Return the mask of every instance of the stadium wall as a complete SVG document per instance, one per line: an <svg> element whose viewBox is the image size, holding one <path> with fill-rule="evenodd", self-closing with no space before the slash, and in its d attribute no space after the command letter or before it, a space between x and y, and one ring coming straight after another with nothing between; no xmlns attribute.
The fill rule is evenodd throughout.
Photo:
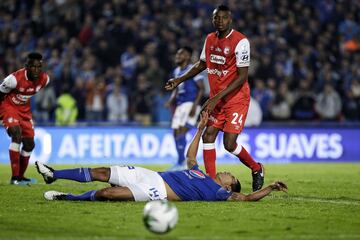
<svg viewBox="0 0 360 240"><path fill-rule="evenodd" d="M55 127L37 127L36 132L36 147L30 161L38 160L46 163L57 164L160 164L167 163L172 164L176 162L177 156L175 145L171 129L154 127L145 128L139 127L81 127L75 128L69 127L65 128ZM266 163L313 162L360 162L360 147L359 142L360 128L289 128L271 127L269 128L248 128L238 137L238 143L242 144L257 160ZM222 143L222 134L220 134L216 143L217 149L217 162L221 164L234 163L239 161L224 149ZM0 163L8 163L8 148L10 140L3 130L0 135ZM199 147L198 161L202 164L202 147ZM191 131L186 137L190 141L195 131Z"/></svg>

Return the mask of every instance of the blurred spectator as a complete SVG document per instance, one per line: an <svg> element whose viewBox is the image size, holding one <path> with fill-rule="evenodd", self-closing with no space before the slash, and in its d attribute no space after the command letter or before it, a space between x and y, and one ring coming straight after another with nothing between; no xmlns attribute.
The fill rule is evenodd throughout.
<svg viewBox="0 0 360 240"><path fill-rule="evenodd" d="M276 93L272 106L271 111L271 115L273 120L287 120L291 118L291 111L294 100L293 98L293 94L289 91L288 86L286 82L284 82L280 84L279 88Z"/></svg>
<svg viewBox="0 0 360 240"><path fill-rule="evenodd" d="M248 113L246 118L245 125L247 127L251 127L258 126L261 124L262 120L262 111L260 105L257 100L252 97L250 99L250 103Z"/></svg>
<svg viewBox="0 0 360 240"><path fill-rule="evenodd" d="M252 97L259 103L263 114L263 118L266 120L268 120L270 116L270 106L273 100L274 94L273 96L273 92L270 89L266 88L266 86L263 80L261 79L256 79L255 81L255 85L252 89Z"/></svg>
<svg viewBox="0 0 360 240"><path fill-rule="evenodd" d="M120 91L120 86L114 86L111 93L107 96L106 102L107 108L107 112L108 116L107 119L112 122L119 122L123 123L127 121L128 119L128 101L127 96Z"/></svg>
<svg viewBox="0 0 360 240"><path fill-rule="evenodd" d="M153 102L153 96L152 87L143 74L140 74L137 79L137 87L135 91L132 96L133 107L134 109L133 110L134 120L138 123L146 126L151 124L151 117Z"/></svg>
<svg viewBox="0 0 360 240"><path fill-rule="evenodd" d="M56 98L55 92L51 82L50 80L50 84L47 85L42 91L38 92L35 96L35 109L34 113L35 121L36 121L40 124L48 123L51 119L52 114L56 106L57 99Z"/></svg>
<svg viewBox="0 0 360 240"><path fill-rule="evenodd" d="M78 118L76 118L80 121L84 121L86 118L86 105L83 103L86 103L86 89L85 80L80 77L78 77L75 82L75 86L71 89L71 94L73 97L75 99L78 111Z"/></svg>
<svg viewBox="0 0 360 240"><path fill-rule="evenodd" d="M58 126L67 126L74 125L76 122L78 111L76 106L76 102L75 100L68 91L67 86L64 86L62 93L60 95L57 100L57 107L55 111L55 124Z"/></svg>
<svg viewBox="0 0 360 240"><path fill-rule="evenodd" d="M360 80L358 79L353 79L351 82L349 89L347 92L345 101L344 102L344 110L345 118L348 120L352 120L352 121L356 120L360 120Z"/></svg>
<svg viewBox="0 0 360 240"><path fill-rule="evenodd" d="M294 107L293 105L292 114L294 119L303 121L306 120L314 120L316 117L315 108L314 110L315 100L315 95L313 91L311 89L309 81L304 80L300 82L300 85L298 90L295 94Z"/></svg>
<svg viewBox="0 0 360 240"><path fill-rule="evenodd" d="M322 92L317 96L316 100L315 109L320 119L327 120L339 120L340 118L341 109L342 105L340 96L339 95L334 89L331 83L326 83Z"/></svg>
<svg viewBox="0 0 360 240"><path fill-rule="evenodd" d="M97 79L89 79L87 83L86 82L87 87L86 98L86 121L93 122L99 122L104 120L105 103L106 93L105 83L103 79L99 78L95 78Z"/></svg>

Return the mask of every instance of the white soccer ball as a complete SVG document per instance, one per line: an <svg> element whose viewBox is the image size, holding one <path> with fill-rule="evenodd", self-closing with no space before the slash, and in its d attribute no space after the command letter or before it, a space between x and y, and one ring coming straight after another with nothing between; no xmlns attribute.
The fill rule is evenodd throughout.
<svg viewBox="0 0 360 240"><path fill-rule="evenodd" d="M155 233L164 233L168 232L175 227L178 221L178 210L174 204L165 200L158 200L156 201L151 201L146 204L144 208L143 219L145 225L148 230Z"/></svg>

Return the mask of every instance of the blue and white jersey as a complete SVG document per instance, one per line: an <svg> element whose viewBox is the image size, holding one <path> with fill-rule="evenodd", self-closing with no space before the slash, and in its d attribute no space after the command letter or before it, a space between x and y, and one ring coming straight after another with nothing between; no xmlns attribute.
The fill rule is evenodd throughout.
<svg viewBox="0 0 360 240"><path fill-rule="evenodd" d="M177 106L185 102L192 102L195 100L198 93L198 87L196 83L198 81L203 81L203 75L199 74L193 78L187 80L178 85L177 90L176 100L176 104ZM179 67L175 68L173 72L173 77L178 77L182 75L189 70L192 66L192 64L188 64L183 70Z"/></svg>
<svg viewBox="0 0 360 240"><path fill-rule="evenodd" d="M160 175L163 179L171 188L181 199L183 201L225 201L231 196L232 192L227 190L223 188L218 184L211 178L205 174L199 169L198 165L195 165L192 169L188 170L179 171L159 172Z"/></svg>

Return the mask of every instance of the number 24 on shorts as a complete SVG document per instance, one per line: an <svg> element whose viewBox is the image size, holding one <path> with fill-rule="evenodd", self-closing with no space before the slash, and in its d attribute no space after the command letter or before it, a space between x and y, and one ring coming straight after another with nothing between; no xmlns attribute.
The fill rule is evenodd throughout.
<svg viewBox="0 0 360 240"><path fill-rule="evenodd" d="M239 117L239 114L235 112L231 115L233 115L233 119L232 119L231 123L235 125L239 124L242 125L243 114L242 113Z"/></svg>

